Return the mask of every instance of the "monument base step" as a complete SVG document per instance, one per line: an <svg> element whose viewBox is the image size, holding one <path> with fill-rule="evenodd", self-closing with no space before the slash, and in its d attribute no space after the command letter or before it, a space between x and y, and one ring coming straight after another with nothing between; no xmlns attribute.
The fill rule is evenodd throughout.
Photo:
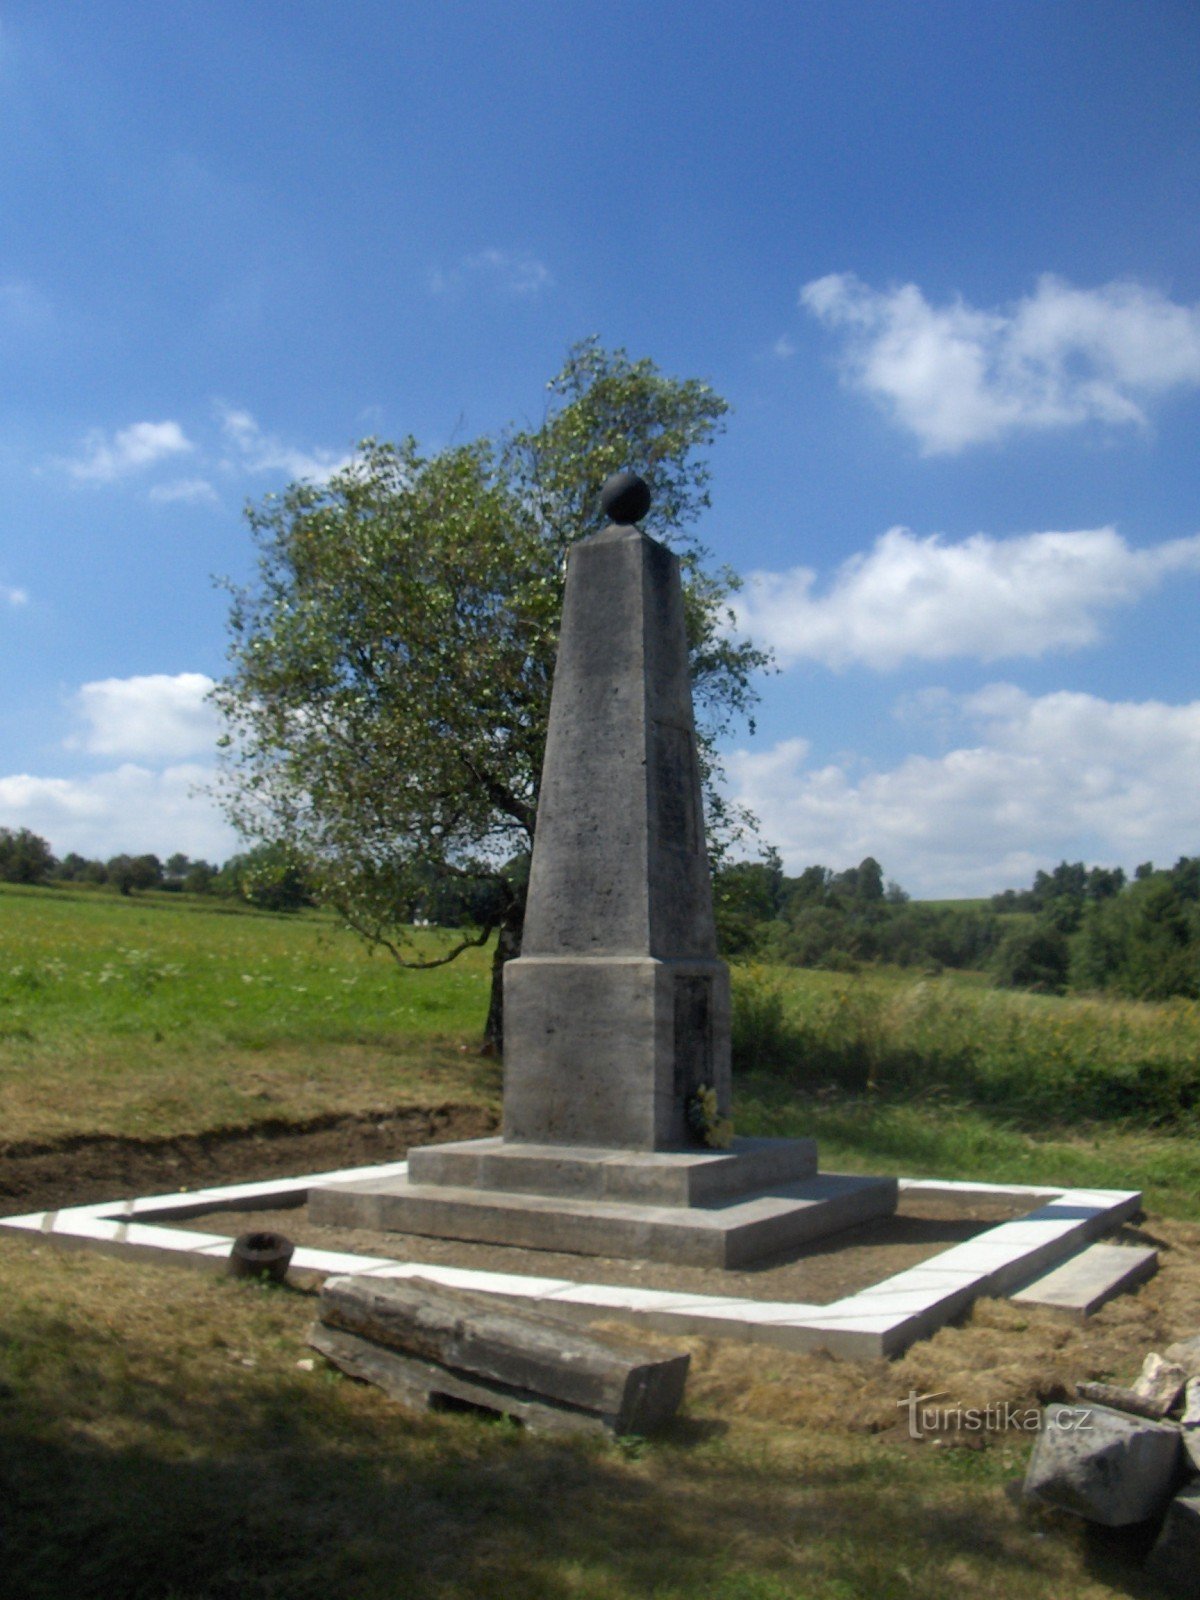
<svg viewBox="0 0 1200 1600"><path fill-rule="evenodd" d="M1159 1253L1154 1248L1095 1243L1037 1278L1010 1296L1015 1303L1052 1309L1079 1321L1085 1320L1115 1296L1138 1286L1156 1273Z"/></svg>
<svg viewBox="0 0 1200 1600"><path fill-rule="evenodd" d="M895 1179L821 1174L736 1200L692 1206L656 1205L417 1183L401 1177L332 1184L309 1191L309 1218L318 1225L406 1233L539 1250L680 1263L726 1269L742 1267L759 1258L802 1246L826 1235L894 1212L897 1196Z"/></svg>
<svg viewBox="0 0 1200 1600"><path fill-rule="evenodd" d="M694 1148L675 1151L647 1151L529 1143L495 1137L420 1147L409 1152L408 1173L411 1183L660 1206L695 1206L738 1198L816 1176L818 1147L813 1139L738 1138L725 1150Z"/></svg>

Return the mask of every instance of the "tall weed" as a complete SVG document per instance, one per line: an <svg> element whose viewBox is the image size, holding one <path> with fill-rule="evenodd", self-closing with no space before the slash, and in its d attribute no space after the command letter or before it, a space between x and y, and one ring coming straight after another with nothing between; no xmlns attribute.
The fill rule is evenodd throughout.
<svg viewBox="0 0 1200 1600"><path fill-rule="evenodd" d="M1191 1126L1200 1121L1200 1004L1185 999L1159 1003L1031 996L975 988L951 976L917 979L872 973L849 976L775 969L734 972L734 1062L740 1072L769 1070L801 1089L827 1088L901 1096L937 1094L991 1108L1028 1124L1086 1119L1135 1122L1145 1126Z"/></svg>

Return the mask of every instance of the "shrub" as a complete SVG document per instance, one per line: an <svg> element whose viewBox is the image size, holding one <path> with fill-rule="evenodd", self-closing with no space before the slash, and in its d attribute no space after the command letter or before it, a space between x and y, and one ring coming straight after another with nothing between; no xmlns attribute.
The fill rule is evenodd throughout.
<svg viewBox="0 0 1200 1600"><path fill-rule="evenodd" d="M1070 948L1067 938L1058 927L1047 921L1039 920L1031 924L1012 929L1002 939L992 959L989 970L998 987L1021 988L1049 994L1061 994L1065 989L1070 963Z"/></svg>

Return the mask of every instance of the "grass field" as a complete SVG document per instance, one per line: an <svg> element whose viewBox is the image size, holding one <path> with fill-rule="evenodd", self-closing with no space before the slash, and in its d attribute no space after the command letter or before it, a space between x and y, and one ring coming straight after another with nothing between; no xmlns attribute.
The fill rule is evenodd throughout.
<svg viewBox="0 0 1200 1600"><path fill-rule="evenodd" d="M1122 1549L1087 1542L1080 1527L1022 1511L1006 1491L1020 1469L1024 1444L1001 1437L988 1450L905 1449L823 1415L804 1422L795 1396L813 1376L813 1358L714 1352L695 1342L687 1411L660 1439L609 1444L556 1444L462 1414L415 1415L328 1371L299 1369L311 1306L303 1296L89 1256L37 1256L20 1246L0 1250L0 1281L6 1300L0 1356L0 1471L5 1499L7 1593L35 1600L329 1600L771 1600L965 1596L965 1600L1084 1600L1126 1593L1134 1571ZM896 1393L907 1392L909 1375L895 1374Z"/></svg>
<svg viewBox="0 0 1200 1600"><path fill-rule="evenodd" d="M25 1600L217 1600L353 1596L355 1600L509 1600L856 1600L859 1595L1076 1600L1153 1592L1137 1574L1132 1543L1022 1506L1014 1495L1029 1439L996 1434L985 1449L911 1447L890 1423L907 1388L1014 1384L1016 1339L1031 1339L1023 1381L1053 1386L1080 1368L1089 1339L996 1305L916 1348L900 1364L853 1365L696 1341L685 1413L662 1438L605 1445L549 1443L466 1415L416 1416L304 1359L309 1296L3 1240L0 1249L0 1471L5 1583ZM0 890L0 1149L62 1144L100 1133L147 1137L448 1100L495 1105L497 1075L475 1052L488 990L485 954L430 973L400 973L321 917L242 914L177 897ZM1155 1212L1196 1218L1200 1175L1189 1095L1200 1045L1196 1008L1115 1006L999 995L968 979L747 970L737 972L737 1123L742 1132L815 1133L826 1167L1143 1187ZM1125 1317L1158 1336L1153 1293L1102 1312L1113 1339ZM1100 1091L1108 1071L1127 1084L1123 1097ZM1078 1115L1080 1086L1091 1086L1090 1115Z"/></svg>
<svg viewBox="0 0 1200 1600"><path fill-rule="evenodd" d="M374 955L322 914L269 915L164 893L122 898L110 892L0 888L0 1104L4 1142L43 1142L87 1132L147 1137L388 1106L416 1098L471 1099L480 1093L479 1062L468 1045L480 1032L490 957L476 950L431 973L401 973L387 955ZM439 933L417 932L418 950L430 957L446 940Z"/></svg>

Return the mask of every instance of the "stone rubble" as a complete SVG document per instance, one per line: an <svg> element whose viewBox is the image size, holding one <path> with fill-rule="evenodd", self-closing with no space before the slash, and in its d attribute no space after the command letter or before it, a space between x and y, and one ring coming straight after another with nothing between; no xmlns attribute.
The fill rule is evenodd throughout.
<svg viewBox="0 0 1200 1600"><path fill-rule="evenodd" d="M1170 1593L1196 1600L1200 1557L1200 1332L1170 1344L1164 1354L1147 1354L1140 1376L1128 1388L1106 1383L1079 1383L1077 1404L1047 1406L1023 1486L1027 1496L1105 1526L1158 1523L1158 1536L1146 1560L1146 1571Z"/></svg>
<svg viewBox="0 0 1200 1600"><path fill-rule="evenodd" d="M1145 1359L1141 1373L1132 1386L1132 1392L1140 1398L1162 1405L1164 1415L1169 1414L1183 1390L1188 1374L1184 1367L1163 1358L1155 1353L1150 1353Z"/></svg>

